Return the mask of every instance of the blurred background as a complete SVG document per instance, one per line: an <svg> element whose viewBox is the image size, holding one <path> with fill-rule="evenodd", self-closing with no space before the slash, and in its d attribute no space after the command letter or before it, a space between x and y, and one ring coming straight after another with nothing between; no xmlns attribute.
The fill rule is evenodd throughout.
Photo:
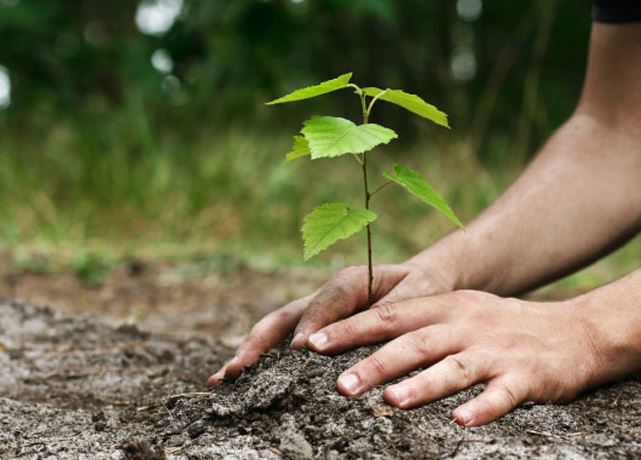
<svg viewBox="0 0 641 460"><path fill-rule="evenodd" d="M378 104L373 119L398 131L401 139L375 152L372 170L381 172L399 160L420 170L439 188L465 222L489 204L510 183L554 129L571 114L581 89L591 22L589 0L548 0L517 2L505 0L130 0L0 0L0 243L13 273L43 275L70 270L87 285L100 285L124 261L132 273L155 261L185 261L198 272L246 270L276 271L286 268L329 271L365 260L364 239L356 236L303 266L299 228L302 216L323 200L343 200L361 204L360 174L348 159L293 162L285 165L282 160L303 120L312 114L359 116L358 100L348 91L282 107L266 107L264 103L291 90L353 71L356 84L398 88L418 94L449 114L452 131L440 128L390 105ZM372 203L381 217L374 227L375 263L401 261L451 229L447 220L391 187ZM640 244L636 241L603 262L552 287L550 293L588 289L638 265Z"/></svg>

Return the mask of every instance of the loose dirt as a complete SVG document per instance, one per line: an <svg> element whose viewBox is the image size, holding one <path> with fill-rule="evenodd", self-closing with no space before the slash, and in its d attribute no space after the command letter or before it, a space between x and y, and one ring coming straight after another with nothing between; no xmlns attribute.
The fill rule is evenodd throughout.
<svg viewBox="0 0 641 460"><path fill-rule="evenodd" d="M583 458L641 458L641 376L597 390L566 406L527 406L486 427L465 429L449 422L451 409L479 391L478 387L412 411L400 411L383 404L380 387L357 399L347 399L337 394L334 382L339 373L372 351L367 347L335 357L326 357L306 351L293 352L284 347L273 350L235 382L226 383L211 393L202 385L208 375L230 355L230 349L202 338L179 339L169 335L145 333L134 326L112 327L90 317L69 318L29 304L5 301L0 304L0 458L87 458L158 459L367 458Z"/></svg>

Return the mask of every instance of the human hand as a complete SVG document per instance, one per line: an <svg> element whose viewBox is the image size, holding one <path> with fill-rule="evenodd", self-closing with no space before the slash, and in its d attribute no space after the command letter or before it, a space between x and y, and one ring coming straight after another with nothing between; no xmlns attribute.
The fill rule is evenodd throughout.
<svg viewBox="0 0 641 460"><path fill-rule="evenodd" d="M544 304L503 298L479 291L456 291L441 295L404 301L360 313L326 327L310 337L309 348L322 353L334 353L364 344L396 338L342 374L337 381L338 390L346 396L357 396L377 385L421 368L427 368L416 375L386 388L383 397L389 404L404 409L415 407L448 396L477 383L486 383L484 392L453 411L454 421L466 426L482 425L500 417L527 401L546 403L570 401L585 389L603 380L602 369L590 330L576 305L570 302Z"/></svg>
<svg viewBox="0 0 641 460"><path fill-rule="evenodd" d="M243 368L257 362L263 354L278 344L294 331L294 337L291 344L292 348L301 348L306 345L309 336L323 327L367 308L368 294L367 282L368 272L365 266L345 268L339 272L317 291L311 295L294 301L267 315L254 326L231 360L207 380L210 386L215 386L225 378L235 378L241 373ZM443 274L436 271L431 272L413 263L398 264L374 267L373 293L375 301L373 309L415 297L426 296L446 292L452 290L452 284Z"/></svg>

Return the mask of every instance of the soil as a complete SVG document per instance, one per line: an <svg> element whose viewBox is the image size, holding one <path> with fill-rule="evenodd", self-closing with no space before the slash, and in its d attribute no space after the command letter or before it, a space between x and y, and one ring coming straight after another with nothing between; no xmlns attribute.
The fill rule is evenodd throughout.
<svg viewBox="0 0 641 460"><path fill-rule="evenodd" d="M132 325L114 327L89 316L68 317L27 303L6 301L0 303L0 458L54 458L58 459L99 458L145 459L358 458L533 458L641 458L641 377L634 377L620 383L597 390L568 405L525 406L495 423L468 430L451 423L449 414L455 406L482 389L477 387L413 411L400 411L383 404L380 387L360 398L348 399L337 394L334 382L340 372L372 351L366 347L335 357L326 357L306 351L291 351L284 346L273 350L235 382L227 382L211 393L204 389L205 378L231 354L231 349L217 341L195 336L182 338L162 333L147 333Z"/></svg>

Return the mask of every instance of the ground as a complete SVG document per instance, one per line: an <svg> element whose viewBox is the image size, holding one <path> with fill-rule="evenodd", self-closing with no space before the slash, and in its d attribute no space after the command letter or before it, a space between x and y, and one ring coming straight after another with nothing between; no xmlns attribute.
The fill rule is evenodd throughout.
<svg viewBox="0 0 641 460"><path fill-rule="evenodd" d="M372 351L366 347L332 358L304 351L293 352L284 347L272 351L237 381L227 383L210 393L203 385L208 375L227 358L251 322L290 297L307 291L319 282L319 277L292 273L266 274L240 270L230 274L210 273L203 277L177 277L174 269L122 266L103 287L86 288L70 275L42 278L32 274L5 273L0 290L6 297L21 297L25 300L0 302L0 458L174 458L183 459L228 458L494 458L498 457L633 458L641 456L641 376L591 392L570 405L524 406L500 421L481 428L465 429L451 423L449 414L456 405L479 391L478 387L412 411L400 411L383 404L380 387L360 398L348 399L337 394L334 382L340 372ZM92 305L93 316L79 314ZM51 303L51 309L31 304Z"/></svg>

